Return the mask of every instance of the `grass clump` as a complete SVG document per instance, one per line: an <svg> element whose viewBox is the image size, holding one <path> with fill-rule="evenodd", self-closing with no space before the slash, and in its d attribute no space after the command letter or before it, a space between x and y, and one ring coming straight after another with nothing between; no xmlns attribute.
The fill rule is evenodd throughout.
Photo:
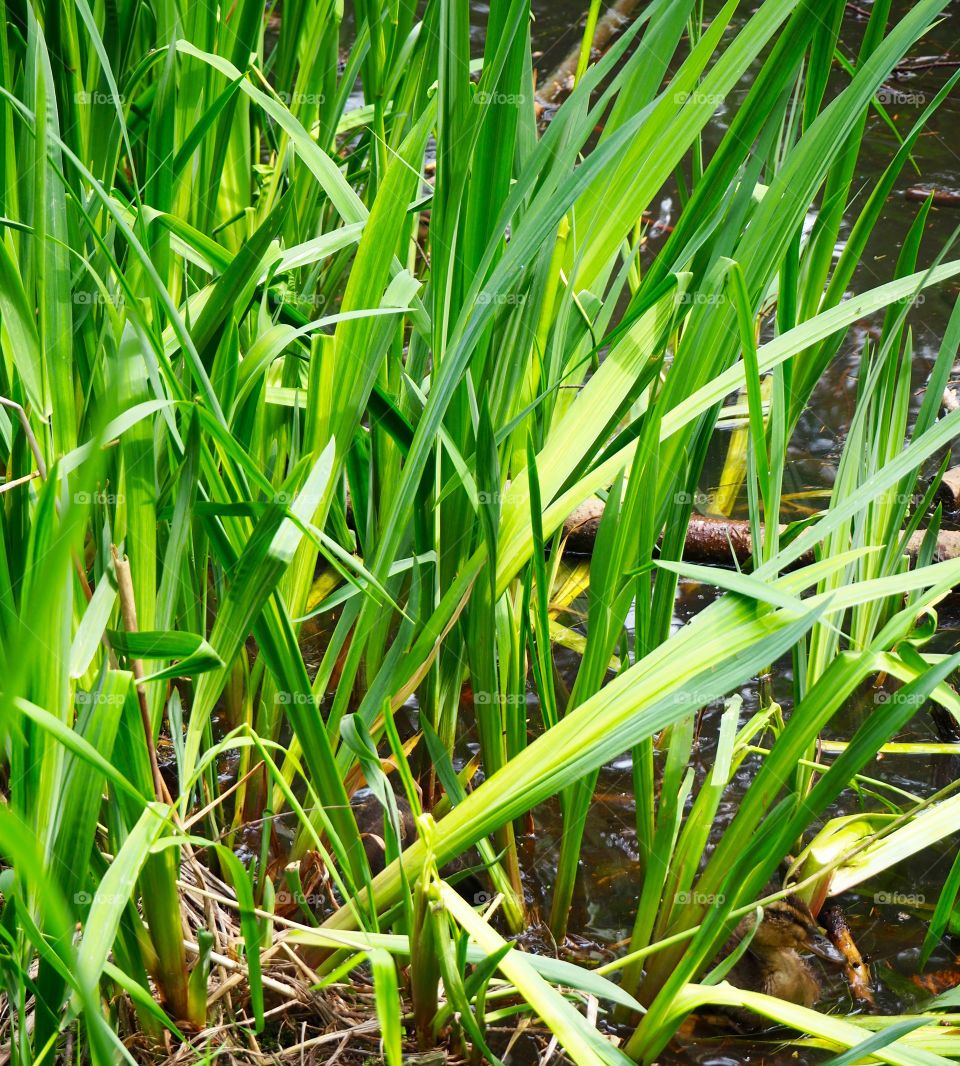
<svg viewBox="0 0 960 1066"><path fill-rule="evenodd" d="M948 247L921 262L925 204L886 283L847 299L858 260L916 140L956 80L928 104L871 190L853 188L854 166L883 82L941 12L940 0L920 0L898 21L876 0L857 53L828 93L844 3L767 0L748 16L731 0L708 21L693 0L655 0L596 64L581 64L571 96L542 124L533 92L529 2L492 0L482 50L473 49L466 3L356 3L348 35L341 3L295 0L265 14L260 3L103 5L78 2L7 6L0 62L0 446L4 475L0 545L0 729L2 733L0 1024L13 1060L152 1058L182 1041L181 1058L214 1056L221 1044L306 1053L287 1019L306 1003L333 1027L345 1011L395 1065L408 1045L448 1044L495 1063L493 1028L517 1016L537 1018L575 1062L654 1061L694 1006L736 1001L841 1049L861 1043L858 1025L699 980L782 863L928 697L959 710L946 680L957 662L929 649L937 602L958 583L958 562L934 560L937 518L912 569L902 548L926 513L909 505L921 468L951 444L960 416L936 408L959 345L960 317L952 316L919 416L909 419L911 299L960 273ZM517 835L526 813L558 796L565 825L548 926L559 943L568 929L585 823L601 765L632 751L640 857L632 937L617 978L509 945L529 921ZM809 523L779 531L786 447L849 326L885 309L879 342L864 358L856 413L830 504ZM682 560L685 532L724 399L742 388L748 415L745 479L756 554L751 574L699 569ZM596 493L606 500L589 578L584 639L573 679L556 671L565 516ZM902 855L905 832L929 845L952 832L951 807L895 797L896 817L835 856L837 870L867 846L872 874ZM901 697L869 717L830 766L816 762L816 739L860 686L882 674L902 680ZM788 717L769 692L743 721L736 689L789 653L795 664ZM697 711L729 697L710 776L697 787L691 766ZM700 861L732 775L761 748L762 767L704 867ZM680 216L654 257L645 252L644 214L669 180L681 187ZM708 580L726 593L677 633L670 626L678 579ZM939 1061L918 1031L871 1052L894 1063ZM373 791L380 861L350 799L363 783ZM482 896L450 887L455 862L478 865ZM712 153L702 135L726 101L731 121ZM464 768L457 741L475 727L479 754ZM619 1044L584 1001L617 1018ZM954 901L948 888L933 925L942 934Z"/></svg>

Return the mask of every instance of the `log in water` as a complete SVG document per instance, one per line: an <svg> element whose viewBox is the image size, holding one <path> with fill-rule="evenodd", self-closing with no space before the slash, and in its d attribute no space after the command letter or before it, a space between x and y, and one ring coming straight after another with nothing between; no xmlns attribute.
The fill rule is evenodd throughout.
<svg viewBox="0 0 960 1066"><path fill-rule="evenodd" d="M752 542L749 521L695 515L690 518L683 557L689 561L732 566L735 562L742 564L752 558ZM591 555L603 511L603 501L594 498L580 505L566 520L564 527L568 550L577 554ZM960 557L960 532L942 531L938 534L935 560L942 561ZM916 557L925 534L921 529L910 538L907 551L911 557ZM798 565L811 562L813 557L808 554L798 559Z"/></svg>

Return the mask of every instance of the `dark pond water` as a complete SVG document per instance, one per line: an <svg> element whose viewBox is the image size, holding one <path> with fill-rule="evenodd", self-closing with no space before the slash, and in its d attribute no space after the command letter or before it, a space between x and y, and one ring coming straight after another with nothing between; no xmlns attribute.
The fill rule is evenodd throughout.
<svg viewBox="0 0 960 1066"><path fill-rule="evenodd" d="M594 945L598 959L628 938L639 889L630 760L628 755L603 769L588 825L582 855L582 876L570 928ZM876 901L878 895L908 894L933 906L956 849L952 840L871 882L863 895L851 893L840 898L858 946L874 968L878 1011L895 1012L917 1008L924 996L908 979L918 972L919 949L926 928L921 911ZM857 373L864 342L876 323L866 322L854 328L821 384L791 446L785 493L829 492L855 403ZM905 170L859 267L853 288L859 292L891 279L901 243L920 206L904 194L912 184L960 190L960 96L954 95L936 115L914 152L920 173ZM538 0L534 36L541 76L554 68L579 41L588 3L575 0ZM915 401L917 405L959 288L949 284L929 293L911 313L915 352ZM960 758L950 757L889 756L868 771L916 795L925 797L960 775ZM529 888L546 914L563 826L555 807L541 810L528 853ZM950 67L934 66L892 79L889 110L901 130L906 131L951 72ZM774 1045L720 1037L687 1050L686 1059L716 1066L727 1063L779 1060ZM878 115L870 118L856 183L867 194L897 149L894 136ZM957 57L960 34L960 5L956 4L914 52L912 57ZM928 264L960 224L957 208L933 207L920 261ZM700 725L695 765L701 780L714 758L719 711L706 712ZM876 704L869 692L846 708L833 724L830 736L845 740ZM681 625L715 598L715 590L685 583L677 602L676 623ZM820 1008L846 1014L857 1010L842 977L824 971L825 997ZM730 821L756 767L749 761L742 766L721 808L718 829ZM927 741L939 739L929 715L923 711L897 740ZM866 21L849 6L842 39L848 56L858 44ZM707 135L708 146L717 143L750 82L747 78ZM715 489L727 445L723 434L718 434L702 488ZM959 643L957 622L945 617L936 640L940 650L955 650ZM942 945L929 968L953 967L956 962L955 943ZM774 695L786 704L789 687L788 664L781 664ZM474 3L476 43L481 48L487 5ZM756 685L745 686L743 720L759 706ZM783 1052L784 1062L819 1062L821 1054ZM858 802L851 792L830 814L853 813ZM807 506L821 507L822 497L804 498ZM737 26L759 5L748 4ZM895 2L894 11L902 13L912 5ZM663 191L664 203L672 196L669 187Z"/></svg>

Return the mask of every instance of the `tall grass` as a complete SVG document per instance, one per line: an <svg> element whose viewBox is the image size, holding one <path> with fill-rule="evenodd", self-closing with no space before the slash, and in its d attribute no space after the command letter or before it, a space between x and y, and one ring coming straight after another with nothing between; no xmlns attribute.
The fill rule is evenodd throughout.
<svg viewBox="0 0 960 1066"><path fill-rule="evenodd" d="M953 315L918 419L908 421L911 300L960 273L948 247L930 265L919 258L926 204L888 282L848 298L858 260L916 140L957 80L930 102L871 191L855 190L852 176L878 90L944 6L923 0L891 24L889 0L875 2L857 55L829 88L844 3L766 0L750 14L731 0L707 22L694 0L654 0L542 126L533 93L529 3L492 0L482 54L473 54L466 3L356 3L348 34L341 3L295 0L265 14L261 3L98 5L6 5L0 77L0 446L4 467L0 553L0 727L4 736L0 950L4 1038L18 1063L53 1058L69 1045L96 1063L131 1057L127 1040L194 1039L198 1056L221 1021L264 1030L277 944L301 941L318 971L343 978L362 964L373 977L387 1062L400 1062L404 1023L423 1048L451 1033L494 1062L486 1025L513 988L577 1062L652 1061L696 1004L737 998L840 1049L861 1042L860 1028L697 980L794 847L928 696L960 711L946 680L957 662L923 650L935 603L959 581L957 562L934 562L931 538L911 570L902 549L925 512L911 505L919 471L952 443L960 414L938 418L937 401L957 351L960 317ZM600 766L627 750L634 754L640 896L621 980L512 949L504 937L528 922L516 826L526 813L559 796L565 827L548 924L562 941L577 885L582 837ZM786 446L850 325L887 308L880 344L865 356L856 414L830 506L802 529L778 533ZM748 495L757 551L752 574L698 570L682 560L685 533L722 402L744 388L749 409ZM590 573L586 642L569 693L553 662L552 598L568 512L597 492L606 500ZM786 723L769 701L743 723L730 703L710 777L695 790L691 767L695 715L789 653L795 657L795 706ZM832 766L810 769L816 738L859 685L882 672L903 680L905 698L872 714ZM301 907L293 932L277 900L317 861L339 906L323 922ZM438 872L477 846L501 916L481 915ZM730 777L763 737L769 751L736 817L700 864ZM387 868L374 877L349 797L365 782L382 803ZM682 186L682 212L656 258L643 257L643 214L671 179ZM727 593L677 633L671 627L677 580L690 574ZM572 990L601 999L637 1027L620 1050L571 1003ZM463 732L475 726L483 784L458 771ZM893 1063L940 1061L913 1048L914 1033L877 1052ZM243 1001L207 997L225 982L232 958L243 977ZM725 101L731 121L712 154L702 135ZM416 698L416 736L402 736L394 715ZM397 794L416 815L417 840L404 843ZM278 851L272 826L282 820L294 838ZM932 838L956 828L942 816Z"/></svg>

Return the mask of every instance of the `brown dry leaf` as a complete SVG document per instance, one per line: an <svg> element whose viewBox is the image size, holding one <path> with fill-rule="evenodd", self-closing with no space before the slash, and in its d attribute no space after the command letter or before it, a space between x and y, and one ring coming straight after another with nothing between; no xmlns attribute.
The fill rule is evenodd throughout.
<svg viewBox="0 0 960 1066"><path fill-rule="evenodd" d="M948 990L960 985L960 970L945 969L922 975L912 975L910 979L916 986L934 995L938 995Z"/></svg>

